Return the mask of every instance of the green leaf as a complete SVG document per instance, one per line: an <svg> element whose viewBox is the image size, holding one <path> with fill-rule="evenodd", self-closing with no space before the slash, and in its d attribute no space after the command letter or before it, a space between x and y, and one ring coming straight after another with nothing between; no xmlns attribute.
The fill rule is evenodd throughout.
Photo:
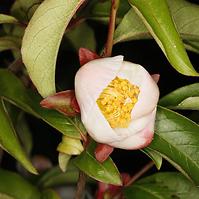
<svg viewBox="0 0 199 199"><path fill-rule="evenodd" d="M135 11L140 17L142 19L148 30L154 38L160 47L171 64L177 71L185 75L195 76L199 76L199 75L195 70L192 65L184 48L183 42L181 40L176 29L168 8L166 0L154 0L150 1L142 0L130 0L130 4L131 4ZM139 34L145 34L146 38L149 36L141 31L143 26L136 24L134 32L138 30L142 33ZM125 24L128 28L130 27ZM133 18L129 20L134 20Z"/></svg>
<svg viewBox="0 0 199 199"><path fill-rule="evenodd" d="M16 0L13 4L11 8L11 14L21 21L23 22L27 22L31 18L35 11L38 7L42 1L43 0Z"/></svg>
<svg viewBox="0 0 199 199"><path fill-rule="evenodd" d="M4 194L0 193L0 199L16 199L12 197L7 195L8 194Z"/></svg>
<svg viewBox="0 0 199 199"><path fill-rule="evenodd" d="M5 194L16 199L39 199L41 194L40 194L39 190L23 178L19 175L13 172L8 171L1 169L0 170L0 194Z"/></svg>
<svg viewBox="0 0 199 199"><path fill-rule="evenodd" d="M55 85L55 68L57 55L62 37L67 26L72 17L77 10L84 1L85 0L49 0L45 0L38 8L31 19L26 30L25 34L23 38L22 47L22 55L23 61L34 84L37 88L40 94L44 97L48 96L56 92Z"/></svg>
<svg viewBox="0 0 199 199"><path fill-rule="evenodd" d="M0 128L0 146L18 160L28 171L32 173L37 174L37 172L28 158L26 154L21 146L19 141L16 135L16 133L13 127L6 110L1 98L0 105L0 119L1 123Z"/></svg>
<svg viewBox="0 0 199 199"><path fill-rule="evenodd" d="M49 189L42 192L42 194L41 199L61 199L57 193L53 190L51 189Z"/></svg>
<svg viewBox="0 0 199 199"><path fill-rule="evenodd" d="M179 114L162 107L158 107L157 116L155 132L155 136L152 142L148 147L158 152L161 156L167 160L175 167L180 171L188 178L193 181L197 185L199 185L199 158L198 154L199 148L199 125Z"/></svg>
<svg viewBox="0 0 199 199"><path fill-rule="evenodd" d="M40 106L41 97L39 96L35 93L25 88L18 78L8 71L3 69L0 69L0 96L7 100L18 107L40 119L44 120L47 123L59 131L63 134L73 138L81 139L81 134L82 134L86 133L84 128L81 122L79 117L72 117L74 118L67 117L56 111L52 110L48 110L41 107Z"/></svg>
<svg viewBox="0 0 199 199"><path fill-rule="evenodd" d="M190 3L190 2L183 0L167 0L168 5L172 16L176 25L176 27L182 38L184 40L185 46L189 49L198 52L199 42L199 7L198 5ZM121 22L118 26L115 32L114 39L115 44L119 42L139 39L147 39L151 38L149 32L146 27L142 21L138 16L134 10L135 9L130 9L128 13L126 13L126 14Z"/></svg>
<svg viewBox="0 0 199 199"><path fill-rule="evenodd" d="M177 109L183 109L187 110L185 109L194 110L199 110L199 97L190 97L184 100L179 104L178 105L176 108Z"/></svg>
<svg viewBox="0 0 199 199"><path fill-rule="evenodd" d="M192 41L184 40L184 42L186 49L190 50L191 51L199 54L199 42L197 41Z"/></svg>
<svg viewBox="0 0 199 199"><path fill-rule="evenodd" d="M90 19L105 23L107 24L109 21L110 12L111 6L111 1L107 0L102 2L103 1L94 0L89 2L86 11L85 9L83 15L87 15L85 17L88 19ZM116 23L119 23L122 19L123 17L130 8L130 7L127 1L120 1L119 10L118 8L116 19Z"/></svg>
<svg viewBox="0 0 199 199"><path fill-rule="evenodd" d="M138 16L134 10L135 9L130 9L126 14L116 29L114 35L114 44L121 42L134 40L145 39L152 39L152 38L149 32L139 16Z"/></svg>
<svg viewBox="0 0 199 199"><path fill-rule="evenodd" d="M93 29L85 22L84 22L68 31L65 35L65 36L71 44L76 51L78 51L80 47L82 47L95 51L96 49L96 44L95 35ZM82 39L83 38L85 39Z"/></svg>
<svg viewBox="0 0 199 199"><path fill-rule="evenodd" d="M95 159L94 154L94 150L96 146L94 143L91 143L89 147L86 150L73 160L74 165L84 172L89 176L97 180L105 183L117 185L121 185L122 183L121 181L119 172L113 161L112 161L110 157L105 161L102 163L99 162Z"/></svg>
<svg viewBox="0 0 199 199"><path fill-rule="evenodd" d="M7 23L18 23L18 21L15 17L3 14L0 14L0 24Z"/></svg>
<svg viewBox="0 0 199 199"><path fill-rule="evenodd" d="M176 90L168 94L160 99L159 104L162 106L174 109L184 109L195 110L199 110L199 83L194 83L196 84L193 84L179 88Z"/></svg>
<svg viewBox="0 0 199 199"><path fill-rule="evenodd" d="M162 162L162 157L155 151L150 148L147 147L141 150L141 151L145 153L149 158L151 158L156 166L157 169L159 170L161 168Z"/></svg>
<svg viewBox="0 0 199 199"><path fill-rule="evenodd" d="M19 45L20 40L17 38L10 36L6 36L4 37L0 37L0 53L1 51L10 50L19 50L20 48L20 43Z"/></svg>
<svg viewBox="0 0 199 199"><path fill-rule="evenodd" d="M17 119L17 123L15 127L17 133L23 146L24 146L24 148L27 154L30 154L33 146L32 135L30 129L26 120L25 115L23 112L21 112Z"/></svg>
<svg viewBox="0 0 199 199"><path fill-rule="evenodd" d="M199 194L199 189L195 186L183 176L179 173L173 172L166 172L164 173L158 173L140 180L132 185L132 186L125 188L124 193L126 199L145 199L143 198L152 199L194 199L198 198Z"/></svg>
<svg viewBox="0 0 199 199"><path fill-rule="evenodd" d="M39 180L38 183L39 186L43 188L47 188L56 186L65 185L67 183L76 183L78 179L79 173L76 167L72 166L69 162L69 165L66 172L62 172L59 167L55 167L51 169L44 174L42 176Z"/></svg>
<svg viewBox="0 0 199 199"><path fill-rule="evenodd" d="M10 118L14 128L19 138L20 142L22 145L25 151L28 155L30 154L33 146L32 139L32 135L25 117L26 117L25 113L15 106L6 101L4 101L4 104L8 113L9 117Z"/></svg>

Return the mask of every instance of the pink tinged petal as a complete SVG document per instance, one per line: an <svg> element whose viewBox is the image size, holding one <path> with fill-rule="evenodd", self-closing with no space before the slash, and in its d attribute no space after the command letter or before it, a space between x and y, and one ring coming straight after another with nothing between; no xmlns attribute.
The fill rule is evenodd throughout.
<svg viewBox="0 0 199 199"><path fill-rule="evenodd" d="M117 57L98 59L90 62L81 67L77 73L75 79L75 86L76 98L80 107L81 113L81 117L82 121L91 137L97 141L102 143L106 143L107 141L118 140L121 138L117 135L115 133L101 112L96 102L97 99L103 90L116 76L122 65L123 60L123 56L115 56Z"/></svg>
<svg viewBox="0 0 199 199"><path fill-rule="evenodd" d="M110 155L113 151L114 149L114 148L108 145L104 144L98 144L95 150L95 155L96 159L100 162L104 162Z"/></svg>
<svg viewBox="0 0 199 199"><path fill-rule="evenodd" d="M159 97L159 90L157 85L151 77L149 73L142 67L142 66L128 62L123 61L122 67L118 75L120 77L128 80L133 84L139 86L140 90L137 103L135 105L132 111L132 119L136 119L148 114L156 107Z"/></svg>
<svg viewBox="0 0 199 199"><path fill-rule="evenodd" d="M156 84L158 83L160 78L160 74L152 74L151 76L153 80L154 80Z"/></svg>
<svg viewBox="0 0 199 199"><path fill-rule="evenodd" d="M84 125L85 126L88 133L94 140L100 143L104 143L106 144L109 142L116 141L120 141L123 137L124 139L125 135L117 135L114 130L114 129L111 128L108 122L103 115L100 110L96 103L95 103L92 108L92 110L87 113L88 112L84 112L81 114L81 118ZM80 112L82 113L82 111Z"/></svg>
<svg viewBox="0 0 199 199"><path fill-rule="evenodd" d="M120 136L120 134L124 138L131 136L135 134L137 134L137 132L139 132L144 129L149 122L149 120L150 122L153 116L152 113L149 113L149 114L142 117L134 120L133 118L129 126L127 127L129 128L115 128L114 130L116 134Z"/></svg>
<svg viewBox="0 0 199 199"><path fill-rule="evenodd" d="M147 125L141 130L131 136L128 137L120 141L109 143L108 144L116 148L118 148L130 150L140 149L145 147L149 145L153 139L154 131L155 117L156 113L156 109L151 113L151 117Z"/></svg>
<svg viewBox="0 0 199 199"><path fill-rule="evenodd" d="M82 66L90 61L97 59L98 59L101 57L95 53L96 52L91 51L88 49L84 48L80 48L79 51L79 57L80 65Z"/></svg>
<svg viewBox="0 0 199 199"><path fill-rule="evenodd" d="M134 149L141 148L150 143L153 136L153 132L155 115L155 111L153 111L156 107L159 95L159 91L157 86L154 81L148 73L142 66L123 61L123 57L121 56L110 58L105 58L92 61L84 65L78 72L75 78L75 87L77 100L80 106L82 121L91 137L98 142L108 144L114 147L126 149ZM102 91L116 76L129 80L133 84L139 86L141 91L137 102L132 112L133 119L128 129L112 129L97 105L96 101Z"/></svg>

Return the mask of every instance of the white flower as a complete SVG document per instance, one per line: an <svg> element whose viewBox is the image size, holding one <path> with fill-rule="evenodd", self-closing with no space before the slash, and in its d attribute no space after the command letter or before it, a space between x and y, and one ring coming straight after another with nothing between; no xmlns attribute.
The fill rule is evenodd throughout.
<svg viewBox="0 0 199 199"><path fill-rule="evenodd" d="M155 82L147 71L142 66L128 62L123 61L123 55L110 58L102 58L91 61L81 67L77 73L75 79L75 91L77 100L80 107L82 121L89 134L95 141L109 145L117 148L128 149L139 149L148 145L152 140L154 132L154 127L156 111L156 108L159 96L159 90Z"/></svg>

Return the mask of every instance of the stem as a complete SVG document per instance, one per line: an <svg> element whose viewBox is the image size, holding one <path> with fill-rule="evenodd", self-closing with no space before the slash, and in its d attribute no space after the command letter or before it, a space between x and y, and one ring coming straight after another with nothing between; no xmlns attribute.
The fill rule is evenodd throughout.
<svg viewBox="0 0 199 199"><path fill-rule="evenodd" d="M3 151L0 147L0 165L2 160L3 155Z"/></svg>
<svg viewBox="0 0 199 199"><path fill-rule="evenodd" d="M145 165L142 169L133 176L132 177L128 182L128 183L124 185L126 186L130 186L132 184L138 179L145 173L154 166L154 162L152 161L149 162L149 163Z"/></svg>
<svg viewBox="0 0 199 199"><path fill-rule="evenodd" d="M77 185L77 189L76 194L74 198L75 199L81 199L83 195L86 183L86 176L81 170L79 173L79 177Z"/></svg>
<svg viewBox="0 0 199 199"><path fill-rule="evenodd" d="M111 9L110 17L109 21L108 34L106 45L104 56L105 57L107 57L111 56L112 52L113 43L113 39L115 28L116 17L118 8L119 8L119 4L120 0L112 0L112 4Z"/></svg>
<svg viewBox="0 0 199 199"><path fill-rule="evenodd" d="M22 58L21 57L19 58L14 61L13 60L13 64L12 62L8 67L8 71L9 70L14 73L16 74L17 73L22 70L23 66Z"/></svg>
<svg viewBox="0 0 199 199"><path fill-rule="evenodd" d="M73 20L68 26L65 31L65 33L69 32L69 31L82 23L87 19L85 18L77 18Z"/></svg>

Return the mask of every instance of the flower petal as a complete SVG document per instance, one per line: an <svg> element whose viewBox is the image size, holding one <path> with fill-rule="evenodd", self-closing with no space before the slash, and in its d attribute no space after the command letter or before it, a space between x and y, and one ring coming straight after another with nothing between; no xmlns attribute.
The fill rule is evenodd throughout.
<svg viewBox="0 0 199 199"><path fill-rule="evenodd" d="M82 121L86 128L86 129L91 137L96 141L102 143L106 143L114 141L120 141L120 140L125 138L125 134L117 135L117 134L110 126L108 122L103 115L98 107L96 103L95 103L92 108L87 114L84 114L80 117L82 117ZM87 115L88 114L88 118Z"/></svg>
<svg viewBox="0 0 199 199"><path fill-rule="evenodd" d="M139 132L144 129L149 122L150 120L151 122L152 117L152 113L150 113L142 117L135 120L133 118L129 126L127 127L129 128L115 128L114 130L117 134L117 135L121 136L120 135L126 138L126 137L131 136L135 134L137 134L137 132Z"/></svg>
<svg viewBox="0 0 199 199"><path fill-rule="evenodd" d="M135 134L124 139L123 140L114 142L108 143L109 145L114 147L117 148L132 150L139 149L143 148L149 145L151 142L153 138L154 132L154 126L155 120L156 110L154 110L151 115L151 118L148 124L140 131Z"/></svg>
<svg viewBox="0 0 199 199"><path fill-rule="evenodd" d="M76 75L75 80L75 91L77 100L80 107L81 113L81 117L82 121L91 137L99 142L106 143L106 141L116 140L120 139L110 126L97 105L96 101L100 94L115 77L122 65L123 60L123 56L117 56L110 58L105 58L94 60L86 64L80 68Z"/></svg>
<svg viewBox="0 0 199 199"><path fill-rule="evenodd" d="M159 97L159 90L157 85L152 78L148 72L140 65L124 61L121 68L120 72L118 74L119 77L124 78L128 80L133 84L137 85L140 89L140 93L138 97L138 101L135 105L132 111L132 119L136 119L148 114L156 107Z"/></svg>

